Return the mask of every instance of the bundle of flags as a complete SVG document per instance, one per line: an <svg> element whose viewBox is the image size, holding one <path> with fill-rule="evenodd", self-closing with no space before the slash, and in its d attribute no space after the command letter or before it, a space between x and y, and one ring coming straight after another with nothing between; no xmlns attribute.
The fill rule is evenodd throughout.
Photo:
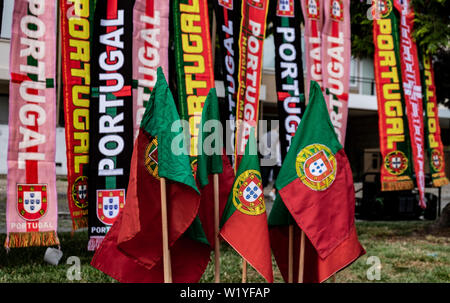
<svg viewBox="0 0 450 303"><path fill-rule="evenodd" d="M328 114L324 98L317 82L312 81L310 87L310 94L309 103L280 171L276 183L278 194L269 217L271 246L283 277L287 282L289 269L288 258L289 254L293 254L295 263L291 264L293 276L298 277L299 257L300 248L304 250L304 282L322 282L338 271L351 263L366 252L358 241L354 220L355 197L352 173L343 148L339 142ZM294 242L300 243L301 231L306 235L304 246L292 248L294 252L289 252L289 239L288 229L289 225L294 225Z"/></svg>
<svg viewBox="0 0 450 303"><path fill-rule="evenodd" d="M215 250L216 282L220 279L219 239L223 239L268 282L273 282L271 250L286 281L322 282L366 253L358 241L354 220L355 197L351 170L342 146L345 139L349 88L350 40L349 0L255 1L214 1L226 88L225 102L219 103L214 86L214 70L207 1L104 0L60 1L62 87L68 167L68 202L74 229L89 227L88 250L96 250L91 265L122 282L198 282L210 260L211 251ZM11 43L10 128L8 151L7 235L5 247L17 247L58 245L55 159L56 101L56 0L32 2L15 0ZM380 119L380 140L384 163L381 173L383 191L413 188L410 140L413 144L414 167L424 207L423 144L427 147L434 186L441 186L449 183L445 175L431 58L421 53L423 67L420 71L410 33L414 14L408 2L385 0L380 19L374 20L375 68ZM269 11L275 23L277 90L283 165L276 181L277 196L271 214L267 215L257 150L256 127L258 122L263 48ZM300 26L297 15L302 11L305 19L306 78L315 80L303 85ZM220 121L224 122L224 116L231 119L230 150L225 151ZM169 38L172 33L175 52L169 52ZM169 71L169 59L173 54L176 64ZM392 8L399 10L401 30ZM422 104L420 80L426 93ZM175 101L168 84L176 87ZM422 121L422 105L428 123ZM421 130L425 125L426 139Z"/></svg>

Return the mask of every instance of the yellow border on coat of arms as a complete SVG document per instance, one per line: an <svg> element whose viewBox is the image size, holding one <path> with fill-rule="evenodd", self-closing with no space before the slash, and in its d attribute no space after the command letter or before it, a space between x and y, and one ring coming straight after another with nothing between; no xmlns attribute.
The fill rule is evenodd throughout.
<svg viewBox="0 0 450 303"><path fill-rule="evenodd" d="M152 139L152 140L146 147L145 152L145 156L144 165L149 173L154 177L158 179L160 179L158 172L158 163L152 160L149 156L150 151L151 151L153 146L156 146L154 147L158 148L157 138L156 137ZM153 168L151 167L155 165L157 165ZM153 163L154 165L151 164Z"/></svg>
<svg viewBox="0 0 450 303"><path fill-rule="evenodd" d="M403 174L405 172L409 165L409 161L405 154L402 151L396 150L387 154L384 159L384 166L389 173L396 176ZM392 155L395 155L393 154L397 154L404 158L406 163L403 168L397 171L394 171L391 167L391 163L389 160Z"/></svg>
<svg viewBox="0 0 450 303"><path fill-rule="evenodd" d="M442 155L438 149L432 149L431 153L431 157L430 161L431 165L436 172L438 172L442 169L442 165L443 159ZM439 158L439 167L436 166L434 161L433 156L436 154Z"/></svg>
<svg viewBox="0 0 450 303"><path fill-rule="evenodd" d="M315 143L317 144L312 144L305 147L299 152L296 158L296 168L297 174L300 179L302 183L311 189L317 191L323 191L329 188L334 181L336 177L337 169L337 162L335 156L327 146L321 144ZM311 180L306 176L305 171L305 164L307 161L309 159L320 151L324 151L332 167L333 171L327 176L324 179L317 182Z"/></svg>
<svg viewBox="0 0 450 303"><path fill-rule="evenodd" d="M382 18L385 18L389 16L393 8L393 4L392 0L373 0L372 4L374 1L376 5L375 8L375 14L378 13L377 9L378 10L380 6L380 2L385 2L386 7L387 5L387 10L384 14L382 11L379 11L379 16Z"/></svg>
<svg viewBox="0 0 450 303"><path fill-rule="evenodd" d="M235 207L241 212L245 214L254 216L262 214L266 211L266 208L264 200L264 195L262 195L262 200L260 197L260 203L251 203L249 207L242 204L239 198L243 193L239 190L243 185L247 185L247 179L252 175L254 175L259 183L257 184L263 192L262 179L259 171L255 170L246 170L238 177L233 187L233 198L232 200Z"/></svg>
<svg viewBox="0 0 450 303"><path fill-rule="evenodd" d="M74 203L78 208L83 209L87 208L88 207L88 203L87 199L85 199L86 201L84 203L80 202L77 196L77 187L80 182L85 181L86 181L88 177L83 175L78 177L77 177L72 186L71 193Z"/></svg>

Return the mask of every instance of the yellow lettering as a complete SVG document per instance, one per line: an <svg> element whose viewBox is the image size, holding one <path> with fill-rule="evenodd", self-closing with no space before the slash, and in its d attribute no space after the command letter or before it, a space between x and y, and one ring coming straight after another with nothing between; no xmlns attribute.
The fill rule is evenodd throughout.
<svg viewBox="0 0 450 303"><path fill-rule="evenodd" d="M392 23L390 19L380 19L376 21L379 26L380 32L382 34L391 34L392 32Z"/></svg>
<svg viewBox="0 0 450 303"><path fill-rule="evenodd" d="M192 0L191 4L180 4L180 11L182 12L195 13L199 13L199 0Z"/></svg>
<svg viewBox="0 0 450 303"><path fill-rule="evenodd" d="M206 96L201 96L191 95L187 97L188 114L189 116L194 115L197 113L200 113L201 115L202 111L203 105L206 99Z"/></svg>
<svg viewBox="0 0 450 303"><path fill-rule="evenodd" d="M378 35L377 39L377 43L380 50L393 50L394 48L393 37L390 35Z"/></svg>
<svg viewBox="0 0 450 303"><path fill-rule="evenodd" d="M73 120L74 128L78 130L89 130L89 110L87 109L82 108L78 108L74 110L73 115Z"/></svg>
<svg viewBox="0 0 450 303"><path fill-rule="evenodd" d="M192 74L186 74L185 76L186 88L186 92L189 96L190 95L194 94L194 89L202 88L206 88L207 86L207 82L202 80L193 80L192 78Z"/></svg>
<svg viewBox="0 0 450 303"><path fill-rule="evenodd" d="M74 152L77 153L88 153L89 151L89 132L74 132L74 139L76 140L80 140L80 144L74 146Z"/></svg>
<svg viewBox="0 0 450 303"><path fill-rule="evenodd" d="M388 136L387 139L387 146L389 149L393 149L395 147L393 146L395 142L404 142L404 135L395 135L393 136Z"/></svg>
<svg viewBox="0 0 450 303"><path fill-rule="evenodd" d="M75 173L79 173L83 170L81 170L83 164L87 164L89 160L89 159L88 155L78 155L74 156L74 161Z"/></svg>
<svg viewBox="0 0 450 303"><path fill-rule="evenodd" d="M72 94L73 104L76 106L84 107L88 108L89 106L89 86L74 85L72 89ZM83 98L81 94L85 94L87 98Z"/></svg>
<svg viewBox="0 0 450 303"><path fill-rule="evenodd" d="M73 60L80 61L89 62L90 58L90 45L89 41L71 39L69 41L69 46L73 47L77 50L74 52L70 52L70 59Z"/></svg>
<svg viewBox="0 0 450 303"><path fill-rule="evenodd" d="M391 126L387 128L387 132L385 132L389 135L396 134L394 135L403 134L404 132L403 123L403 119L401 118L387 118L386 121L387 124Z"/></svg>
<svg viewBox="0 0 450 303"><path fill-rule="evenodd" d="M437 141L436 142L434 134L430 134L428 135L430 148L437 148L439 145Z"/></svg>
<svg viewBox="0 0 450 303"><path fill-rule="evenodd" d="M436 133L437 128L436 127L436 119L432 118L434 119L428 119L428 127L429 133L433 134Z"/></svg>
<svg viewBox="0 0 450 303"><path fill-rule="evenodd" d="M185 62L192 62L195 64L191 65L185 65L184 67L185 73L192 74L203 74L205 71L204 57L201 55L187 54L183 54L183 58Z"/></svg>
<svg viewBox="0 0 450 303"><path fill-rule="evenodd" d="M399 86L398 83L385 83L387 84L383 84L382 91L383 89L383 96L387 99L393 100L397 100L401 99L401 97L400 93L392 93L392 90L399 90Z"/></svg>
<svg viewBox="0 0 450 303"><path fill-rule="evenodd" d="M435 117L435 113L434 108L435 110L435 104L431 102L428 102L426 106L427 108L427 113L428 117Z"/></svg>
<svg viewBox="0 0 450 303"><path fill-rule="evenodd" d="M385 104L385 111L387 116L392 117L401 117L403 114L402 109L402 105L400 100L393 100L391 101L386 101Z"/></svg>
<svg viewBox="0 0 450 303"><path fill-rule="evenodd" d="M396 60L395 53L392 51L380 51L379 54L380 62L380 66L396 66Z"/></svg>
<svg viewBox="0 0 450 303"><path fill-rule="evenodd" d="M69 0L66 2L72 2L74 5L74 13L76 16L83 17L89 17L89 0Z"/></svg>
<svg viewBox="0 0 450 303"><path fill-rule="evenodd" d="M181 35L182 41L182 47L185 52L192 53L201 53L203 52L203 48L202 37L199 35L187 34L183 34Z"/></svg>
<svg viewBox="0 0 450 303"><path fill-rule="evenodd" d="M71 75L77 77L84 79L84 84L89 85L90 83L90 65L89 63L85 63L82 69L78 69L72 68L71 71Z"/></svg>
<svg viewBox="0 0 450 303"><path fill-rule="evenodd" d="M201 26L195 25L194 22L196 21L200 21L200 15L185 14L181 14L181 18L180 24L181 22L181 28L182 32L189 33L201 33L202 29Z"/></svg>
<svg viewBox="0 0 450 303"><path fill-rule="evenodd" d="M75 38L82 39L88 39L90 35L89 24L89 23L88 19L78 18L70 18L69 21L69 32L70 36Z"/></svg>
<svg viewBox="0 0 450 303"><path fill-rule="evenodd" d="M398 72L397 67L392 67L389 71L385 72L382 72L381 75L382 78L386 78L393 79L391 80L395 83L399 83Z"/></svg>

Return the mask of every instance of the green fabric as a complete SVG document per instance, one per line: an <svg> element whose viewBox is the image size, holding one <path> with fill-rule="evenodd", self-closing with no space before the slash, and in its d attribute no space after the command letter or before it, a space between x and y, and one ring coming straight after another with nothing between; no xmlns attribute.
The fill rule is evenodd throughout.
<svg viewBox="0 0 450 303"><path fill-rule="evenodd" d="M233 214L237 210L233 202L233 192L239 177L242 173L248 170L256 170L260 173L259 159L257 153L257 147L256 143L255 128L251 127L249 139L246 146L244 155L243 155L237 171L235 179L232 190L230 193L227 203L223 212L221 220L220 227L222 227L225 223Z"/></svg>
<svg viewBox="0 0 450 303"><path fill-rule="evenodd" d="M209 241L208 241L202 225L201 221L198 216L197 216L189 227L185 233L188 237L201 243L203 243L207 245L210 245Z"/></svg>
<svg viewBox="0 0 450 303"><path fill-rule="evenodd" d="M176 130L172 130L173 123L179 121L179 116L174 101L173 97L170 91L161 67L157 68L157 81L151 93L140 127L151 136L157 138L158 144L158 172L159 176L176 182L183 183L191 187L199 193L191 168L188 153L183 146L176 150L172 150L172 143L176 137L183 136L181 129Z"/></svg>
<svg viewBox="0 0 450 303"><path fill-rule="evenodd" d="M275 185L279 191L298 177L296 169L296 159L299 152L305 147L311 144L322 144L328 147L334 155L343 148L338 139L331 122L323 94L318 83L311 80L310 89L309 102L304 115L297 130L285 159L278 175Z"/></svg>
<svg viewBox="0 0 450 303"><path fill-rule="evenodd" d="M205 101L202 113L201 124L198 135L198 145L197 168L197 178L202 188L209 183L208 178L208 174L219 174L223 172L222 161L222 157L221 155L223 147L223 143L220 128L220 118L218 101L215 88L211 88ZM205 128L205 124L206 122L212 128L206 132ZM205 142L207 149L205 149Z"/></svg>
<svg viewBox="0 0 450 303"><path fill-rule="evenodd" d="M268 223L269 227L275 226L286 225L294 224L294 222L295 222L288 209L287 209L278 192L277 191L276 198L273 205L268 219Z"/></svg>

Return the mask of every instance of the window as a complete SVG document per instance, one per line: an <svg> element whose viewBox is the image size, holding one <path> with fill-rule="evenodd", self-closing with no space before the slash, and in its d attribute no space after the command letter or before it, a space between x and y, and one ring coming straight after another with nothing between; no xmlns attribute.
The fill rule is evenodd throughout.
<svg viewBox="0 0 450 303"><path fill-rule="evenodd" d="M11 37L12 16L13 14L14 0L0 0L0 27L1 25L0 32L0 38L6 39L10 39Z"/></svg>
<svg viewBox="0 0 450 303"><path fill-rule="evenodd" d="M352 57L351 59L350 68L350 87L357 88L359 83L358 82L359 73L358 72L358 61Z"/></svg>

